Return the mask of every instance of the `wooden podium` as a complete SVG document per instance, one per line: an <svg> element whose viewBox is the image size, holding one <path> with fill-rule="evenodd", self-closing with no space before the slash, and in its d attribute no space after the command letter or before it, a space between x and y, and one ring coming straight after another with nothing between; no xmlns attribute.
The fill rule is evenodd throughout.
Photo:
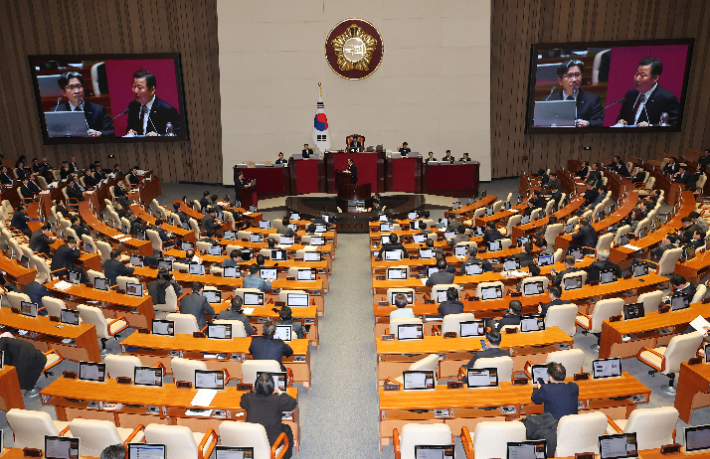
<svg viewBox="0 0 710 459"><path fill-rule="evenodd" d="M241 207L248 210L250 206L254 206L258 207L258 199L257 194L256 185L252 185L241 189L237 191L237 197L241 203Z"/></svg>
<svg viewBox="0 0 710 459"><path fill-rule="evenodd" d="M352 180L351 175L345 172L336 172L337 197L346 200L363 200L368 199L371 195L371 183L357 184L352 184L351 181Z"/></svg>

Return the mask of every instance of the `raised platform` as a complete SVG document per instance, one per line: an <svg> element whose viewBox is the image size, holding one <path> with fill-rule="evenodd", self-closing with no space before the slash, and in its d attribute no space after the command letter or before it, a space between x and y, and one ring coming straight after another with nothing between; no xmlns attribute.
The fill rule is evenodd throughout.
<svg viewBox="0 0 710 459"><path fill-rule="evenodd" d="M339 199L335 196L320 197L287 197L286 206L288 210L313 218L325 214L333 216L336 220L336 231L346 233L369 233L369 222L378 217L378 212L349 212L348 201ZM385 211L392 212L394 218L405 218L409 212L423 209L426 198L422 195L390 195L381 197L381 205L386 206ZM372 206L372 197L364 201L367 208ZM339 207L342 212L338 212Z"/></svg>

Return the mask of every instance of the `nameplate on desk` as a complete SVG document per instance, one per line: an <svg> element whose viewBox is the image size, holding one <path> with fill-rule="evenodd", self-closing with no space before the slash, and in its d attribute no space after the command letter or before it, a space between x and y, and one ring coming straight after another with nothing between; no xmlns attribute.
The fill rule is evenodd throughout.
<svg viewBox="0 0 710 459"><path fill-rule="evenodd" d="M702 304L706 304L710 303L710 297L709 297L702 299Z"/></svg>
<svg viewBox="0 0 710 459"><path fill-rule="evenodd" d="M391 383L387 382L389 383L385 383L383 387L384 391L399 391L401 388L399 384L397 383Z"/></svg>
<svg viewBox="0 0 710 459"><path fill-rule="evenodd" d="M589 283L590 286L595 286L599 285L599 281L592 281L590 282Z"/></svg>
<svg viewBox="0 0 710 459"><path fill-rule="evenodd" d="M589 373L579 373L574 375L574 381L580 381L589 380L590 378L590 377Z"/></svg>
<svg viewBox="0 0 710 459"><path fill-rule="evenodd" d="M183 389L191 389L192 387L192 382L188 381L176 381L176 388Z"/></svg>
<svg viewBox="0 0 710 459"><path fill-rule="evenodd" d="M237 384L237 391L250 391L253 389L253 385L251 384Z"/></svg>
<svg viewBox="0 0 710 459"><path fill-rule="evenodd" d="M384 281L385 280L385 276L376 276L376 280L380 280ZM19 310L18 311L19 313Z"/></svg>
<svg viewBox="0 0 710 459"><path fill-rule="evenodd" d="M305 363L306 359L305 355L297 355L293 357L293 362L296 363Z"/></svg>
<svg viewBox="0 0 710 459"><path fill-rule="evenodd" d="M660 451L661 454L671 454L680 453L681 451L681 445L677 443L674 444L664 445L661 446Z"/></svg>
<svg viewBox="0 0 710 459"><path fill-rule="evenodd" d="M581 453L575 453L575 459L595 459L595 453L591 452L585 452Z"/></svg>
<svg viewBox="0 0 710 459"><path fill-rule="evenodd" d="M206 337L204 332L193 332L192 336L194 337L192 338L204 338Z"/></svg>
<svg viewBox="0 0 710 459"><path fill-rule="evenodd" d="M378 304L378 306L389 306L389 303L386 301L379 301Z"/></svg>
<svg viewBox="0 0 710 459"><path fill-rule="evenodd" d="M463 383L459 381L448 381L447 384L447 389L458 389L463 388Z"/></svg>
<svg viewBox="0 0 710 459"><path fill-rule="evenodd" d="M257 323L264 323L268 321L268 318L264 317L258 317L257 319Z"/></svg>
<svg viewBox="0 0 710 459"><path fill-rule="evenodd" d="M20 312L20 309L18 308L11 308L11 312L17 314L21 313Z"/></svg>
<svg viewBox="0 0 710 459"><path fill-rule="evenodd" d="M628 275L624 275L623 278L625 280L631 279L633 276L633 274L626 274Z"/></svg>
<svg viewBox="0 0 710 459"><path fill-rule="evenodd" d="M296 279L295 277L291 276L287 276L286 279L288 281L295 281Z"/></svg>
<svg viewBox="0 0 710 459"><path fill-rule="evenodd" d="M53 322L60 322L60 318L57 316L49 316L49 320Z"/></svg>
<svg viewBox="0 0 710 459"><path fill-rule="evenodd" d="M470 296L470 301L479 301L480 299L479 297L473 296L471 298Z"/></svg>
<svg viewBox="0 0 710 459"><path fill-rule="evenodd" d="M76 372L64 371L63 373L63 377L69 379L77 379L77 374Z"/></svg>
<svg viewBox="0 0 710 459"><path fill-rule="evenodd" d="M151 331L149 329L143 328L139 328L138 331L138 333L143 334L151 334Z"/></svg>
<svg viewBox="0 0 710 459"><path fill-rule="evenodd" d="M529 381L527 378L521 377L514 377L512 383L514 386L521 385L527 385Z"/></svg>
<svg viewBox="0 0 710 459"><path fill-rule="evenodd" d="M701 357L693 357L695 358L690 358L687 362L688 365L690 366L699 364L703 363L703 358Z"/></svg>
<svg viewBox="0 0 710 459"><path fill-rule="evenodd" d="M116 383L119 384L130 384L132 383L132 379L129 377L116 377Z"/></svg>
<svg viewBox="0 0 710 459"><path fill-rule="evenodd" d="M127 292L123 289L115 289L116 293L120 294L124 294Z"/></svg>
<svg viewBox="0 0 710 459"><path fill-rule="evenodd" d="M276 301L275 304L275 306L281 307L286 306L286 303L281 301Z"/></svg>
<svg viewBox="0 0 710 459"><path fill-rule="evenodd" d="M506 334L514 334L518 333L518 329L516 328L506 328L505 331Z"/></svg>
<svg viewBox="0 0 710 459"><path fill-rule="evenodd" d="M428 299L430 300L425 299L424 302L424 304L434 304L435 302L434 300Z"/></svg>
<svg viewBox="0 0 710 459"><path fill-rule="evenodd" d="M311 318L307 318L303 320L304 325L314 325L315 323L315 319Z"/></svg>
<svg viewBox="0 0 710 459"><path fill-rule="evenodd" d="M609 322L616 322L621 321L622 317L621 315L617 315L609 317Z"/></svg>
<svg viewBox="0 0 710 459"><path fill-rule="evenodd" d="M664 314L669 312L670 310L670 306L665 306L658 309L658 314Z"/></svg>
<svg viewBox="0 0 710 459"><path fill-rule="evenodd" d="M459 335L455 332L447 332L443 334L444 339L445 338L457 338L458 336Z"/></svg>
<svg viewBox="0 0 710 459"><path fill-rule="evenodd" d="M30 457L39 458L43 457L43 453L42 449L30 448L25 448L24 447L23 452L24 457Z"/></svg>
<svg viewBox="0 0 710 459"><path fill-rule="evenodd" d="M383 340L381 341L394 341L395 339L395 338L394 334L385 334L387 335L382 335L381 339Z"/></svg>

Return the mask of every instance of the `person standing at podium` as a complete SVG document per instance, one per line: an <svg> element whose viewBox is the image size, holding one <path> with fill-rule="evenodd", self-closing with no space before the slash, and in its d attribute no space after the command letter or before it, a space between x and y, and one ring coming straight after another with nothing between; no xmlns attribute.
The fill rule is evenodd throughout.
<svg viewBox="0 0 710 459"><path fill-rule="evenodd" d="M309 158L309 156L313 154L313 150L310 148L308 144L304 144L303 148L302 153L303 158L305 159Z"/></svg>
<svg viewBox="0 0 710 459"><path fill-rule="evenodd" d="M407 157L410 152L411 154L411 150L408 146L408 144L407 142L403 142L402 148L399 149L399 151L402 157Z"/></svg>
<svg viewBox="0 0 710 459"><path fill-rule="evenodd" d="M356 184L358 180L357 173L358 175L357 168L354 164L352 158L348 158L348 166L347 171L351 176L351 182L352 184Z"/></svg>
<svg viewBox="0 0 710 459"><path fill-rule="evenodd" d="M240 190L246 188L249 184L249 183L244 177L243 171L239 171L238 174L237 180L235 182L235 186L237 190Z"/></svg>

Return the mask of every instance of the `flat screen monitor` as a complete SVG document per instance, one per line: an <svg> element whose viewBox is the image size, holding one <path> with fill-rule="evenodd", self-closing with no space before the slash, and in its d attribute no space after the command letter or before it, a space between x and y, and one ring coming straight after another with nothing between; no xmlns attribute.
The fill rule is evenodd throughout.
<svg viewBox="0 0 710 459"><path fill-rule="evenodd" d="M291 213L289 217L289 219L295 221L299 221L300 219L300 215L297 213Z"/></svg>
<svg viewBox="0 0 710 459"><path fill-rule="evenodd" d="M275 280L277 279L278 275L278 269L276 268L260 268L259 273L259 274L262 279Z"/></svg>
<svg viewBox="0 0 710 459"><path fill-rule="evenodd" d="M414 293L411 291L394 291L390 292L390 304L394 305L395 303L395 297L400 294L404 295L407 299L407 303L410 305L414 304Z"/></svg>
<svg viewBox="0 0 710 459"><path fill-rule="evenodd" d="M475 227L475 235L478 236L483 236L484 234L484 228L482 227Z"/></svg>
<svg viewBox="0 0 710 459"><path fill-rule="evenodd" d="M416 220L418 217L418 213L416 212L409 212L408 215L408 219L411 220Z"/></svg>
<svg viewBox="0 0 710 459"><path fill-rule="evenodd" d="M162 368L158 367L141 367L134 367L134 385L157 387L162 387L163 383L163 375Z"/></svg>
<svg viewBox="0 0 710 459"><path fill-rule="evenodd" d="M639 302L635 303L629 304L624 304L623 308L623 312L624 320L629 320L639 318L643 318L645 314L644 306L644 302Z"/></svg>
<svg viewBox="0 0 710 459"><path fill-rule="evenodd" d="M680 293L682 294L675 294L670 297L670 307L671 311L677 311L689 308L690 304L689 303L689 299L687 295Z"/></svg>
<svg viewBox="0 0 710 459"><path fill-rule="evenodd" d="M106 373L105 372L105 364L101 363L85 362L79 362L79 379L81 380L99 382L104 382Z"/></svg>
<svg viewBox="0 0 710 459"><path fill-rule="evenodd" d="M152 322L152 334L166 336L174 336L174 321L153 319Z"/></svg>
<svg viewBox="0 0 710 459"><path fill-rule="evenodd" d="M158 269L166 269L169 273L173 270L172 266L173 262L168 260L159 260L158 263Z"/></svg>
<svg viewBox="0 0 710 459"><path fill-rule="evenodd" d="M520 260L517 258L510 258L503 261L503 269L507 271L509 271L516 270L520 268Z"/></svg>
<svg viewBox="0 0 710 459"><path fill-rule="evenodd" d="M215 454L215 459L254 459L254 447L234 446L217 446L214 448ZM133 457L128 459L134 459Z"/></svg>
<svg viewBox="0 0 710 459"><path fill-rule="evenodd" d="M410 229L416 229L416 230L420 229L419 225L419 221L412 221L410 224Z"/></svg>
<svg viewBox="0 0 710 459"><path fill-rule="evenodd" d="M189 274L196 275L204 275L205 273L205 267L199 263L189 263L188 268L188 270Z"/></svg>
<svg viewBox="0 0 710 459"><path fill-rule="evenodd" d="M435 299L437 303L441 303L447 300L447 291L443 290L438 290L436 293L436 297Z"/></svg>
<svg viewBox="0 0 710 459"><path fill-rule="evenodd" d="M146 239L145 231L140 230L136 230L135 234L135 238L141 241L145 241Z"/></svg>
<svg viewBox="0 0 710 459"><path fill-rule="evenodd" d="M29 258L25 255L23 254L19 261L20 265L21 265L26 268L29 269ZM86 250L86 248L84 251L88 252L91 250Z"/></svg>
<svg viewBox="0 0 710 459"><path fill-rule="evenodd" d="M79 311L72 310L68 309L62 309L60 313L60 319L61 323L73 325L78 326L80 322L80 315Z"/></svg>
<svg viewBox="0 0 710 459"><path fill-rule="evenodd" d="M128 282L127 284L126 282L126 294L130 296L141 297L143 296L143 286L142 284L132 283Z"/></svg>
<svg viewBox="0 0 710 459"><path fill-rule="evenodd" d="M502 290L501 286L497 285L496 286L482 287L481 290L481 300L492 300L501 299L503 295L502 294Z"/></svg>
<svg viewBox="0 0 710 459"><path fill-rule="evenodd" d="M262 229L268 230L271 229L271 221L266 220L263 220L259 221L259 228Z"/></svg>
<svg viewBox="0 0 710 459"><path fill-rule="evenodd" d="M547 365L532 365L530 368L531 380L535 383L542 381L544 383L549 383L549 378L548 369Z"/></svg>
<svg viewBox="0 0 710 459"><path fill-rule="evenodd" d="M263 234L256 234L252 233L251 235L250 233L250 242L255 243L263 243L264 239L264 238Z"/></svg>
<svg viewBox="0 0 710 459"><path fill-rule="evenodd" d="M286 342L292 342L292 337L293 329L292 325L277 325L276 330L274 334L274 339L280 339Z"/></svg>
<svg viewBox="0 0 710 459"><path fill-rule="evenodd" d="M22 315L34 318L38 317L38 306L36 303L21 301L20 310L21 315Z"/></svg>
<svg viewBox="0 0 710 459"><path fill-rule="evenodd" d="M545 331L545 324L544 319L542 315L534 314L528 315L522 315L520 323L520 328L522 333L530 332Z"/></svg>
<svg viewBox="0 0 710 459"><path fill-rule="evenodd" d="M80 438L45 435L45 446L44 457L47 459L80 459Z"/></svg>
<svg viewBox="0 0 710 459"><path fill-rule="evenodd" d="M138 443L130 442L128 445L128 459L166 459L166 445L162 444L144 443Z"/></svg>
<svg viewBox="0 0 710 459"><path fill-rule="evenodd" d="M210 290L204 289L203 291L203 295L207 300L209 304L218 304L222 302L222 300L221 296L222 292L219 290Z"/></svg>
<svg viewBox="0 0 710 459"><path fill-rule="evenodd" d="M324 225L320 224L316 224L316 227L315 232L318 233L323 233L327 231L327 227Z"/></svg>
<svg viewBox="0 0 710 459"><path fill-rule="evenodd" d="M518 247L522 247L525 243L531 242L531 241L530 237L526 236L522 236L524 237L518 237L517 240L517 245Z"/></svg>
<svg viewBox="0 0 710 459"><path fill-rule="evenodd" d="M234 266L230 267L227 267L223 268L223 277L228 278L236 278L240 277L240 272L238 267Z"/></svg>
<svg viewBox="0 0 710 459"><path fill-rule="evenodd" d="M398 340L420 340L424 339L423 329L423 325L419 324L399 324L398 327Z"/></svg>
<svg viewBox="0 0 710 459"><path fill-rule="evenodd" d="M388 235L381 235L380 242L382 245L391 243L390 242L390 236Z"/></svg>
<svg viewBox="0 0 710 459"><path fill-rule="evenodd" d="M236 232L232 231L225 231L224 234L224 239L228 240L232 240L232 241L236 240Z"/></svg>
<svg viewBox="0 0 710 459"><path fill-rule="evenodd" d="M491 208L486 208L485 213L486 216L490 216L493 215L493 209Z"/></svg>
<svg viewBox="0 0 710 459"><path fill-rule="evenodd" d="M648 265L644 263L638 263L640 264L635 264L632 268L633 277L639 277L643 276L648 275L649 269Z"/></svg>
<svg viewBox="0 0 710 459"><path fill-rule="evenodd" d="M427 236L424 234L415 234L411 237L413 237L413 242L416 243L421 244L425 243Z"/></svg>
<svg viewBox="0 0 710 459"><path fill-rule="evenodd" d="M81 283L81 273L80 273L76 271L68 271L68 281L73 284L77 285Z"/></svg>
<svg viewBox="0 0 710 459"><path fill-rule="evenodd" d="M188 242L182 242L181 245L181 250L184 251L194 250L194 246L192 243Z"/></svg>
<svg viewBox="0 0 710 459"><path fill-rule="evenodd" d="M581 248L577 248L569 250L568 254L574 257L576 261L578 261L583 260L584 256L584 254Z"/></svg>
<svg viewBox="0 0 710 459"><path fill-rule="evenodd" d="M208 248L208 254L214 256L221 256L223 251L223 247L220 245L210 245Z"/></svg>
<svg viewBox="0 0 710 459"><path fill-rule="evenodd" d="M458 245L454 247L454 255L458 257L466 257L468 253L468 246L464 245Z"/></svg>
<svg viewBox="0 0 710 459"><path fill-rule="evenodd" d="M502 245L500 240L496 240L498 241L492 241L488 242L488 251L491 252L502 251Z"/></svg>
<svg viewBox="0 0 710 459"><path fill-rule="evenodd" d="M467 368L467 387L470 388L497 387L498 383L497 368L485 368L475 369Z"/></svg>
<svg viewBox="0 0 710 459"><path fill-rule="evenodd" d="M521 225L525 225L529 223L530 223L530 219L531 219L530 215L523 215L521 218Z"/></svg>
<svg viewBox="0 0 710 459"><path fill-rule="evenodd" d="M271 260L279 261L283 261L287 259L287 254L285 250L280 250L276 249L271 251Z"/></svg>
<svg viewBox="0 0 710 459"><path fill-rule="evenodd" d="M265 372L257 371L256 375L257 379L263 374L267 374L271 376L273 380L275 387L282 391L286 391L287 387L287 372Z"/></svg>
<svg viewBox="0 0 710 459"><path fill-rule="evenodd" d="M264 302L264 293L260 292L244 292L243 294L244 306L263 306Z"/></svg>
<svg viewBox="0 0 710 459"><path fill-rule="evenodd" d="M320 262L321 260L321 253L317 251L304 251L304 261L307 262Z"/></svg>
<svg viewBox="0 0 710 459"><path fill-rule="evenodd" d="M507 442L507 459L547 459L546 450L546 440L527 440L529 441L517 442Z"/></svg>
<svg viewBox="0 0 710 459"><path fill-rule="evenodd" d="M453 231L447 231L445 232L444 233L444 238L448 240L453 239L455 236L456 238L456 233Z"/></svg>
<svg viewBox="0 0 710 459"><path fill-rule="evenodd" d="M293 245L294 245L295 241L294 237L280 236L279 239L279 245L283 246L284 247L289 247Z"/></svg>
<svg viewBox="0 0 710 459"><path fill-rule="evenodd" d="M403 371L403 390L407 391L410 390L435 390L435 384L434 371Z"/></svg>
<svg viewBox="0 0 710 459"><path fill-rule="evenodd" d="M428 249L419 249L419 255L420 259L430 259L434 258L434 253L433 249L426 248Z"/></svg>
<svg viewBox="0 0 710 459"><path fill-rule="evenodd" d="M600 283L603 284L614 282L617 280L617 275L615 271L613 270L605 270L600 272Z"/></svg>
<svg viewBox="0 0 710 459"><path fill-rule="evenodd" d="M528 296L534 295L538 295L544 293L544 281L535 281L533 282L528 282L524 284L523 289L523 295Z"/></svg>
<svg viewBox="0 0 710 459"><path fill-rule="evenodd" d="M325 245L325 238L321 237L311 236L309 245L312 246L321 246Z"/></svg>
<svg viewBox="0 0 710 459"><path fill-rule="evenodd" d="M707 450L710 450L710 425L702 425L698 426L690 426L685 428L685 453Z"/></svg>
<svg viewBox="0 0 710 459"><path fill-rule="evenodd" d="M307 308L309 305L309 293L287 293L287 306L292 308L296 307L301 308Z"/></svg>
<svg viewBox="0 0 710 459"><path fill-rule="evenodd" d="M567 224L565 225L564 226L564 233L567 234L571 234L574 230L574 224Z"/></svg>
<svg viewBox="0 0 710 459"><path fill-rule="evenodd" d="M143 257L141 256L135 255L131 255L130 258L130 263L134 266L142 267L143 265Z"/></svg>
<svg viewBox="0 0 710 459"><path fill-rule="evenodd" d="M592 365L594 379L599 379L619 377L622 375L621 358L611 358L609 359L605 359L593 360Z"/></svg>
<svg viewBox="0 0 710 459"><path fill-rule="evenodd" d="M537 263L539 267L548 266L550 266L554 264L554 255L552 254L540 254L538 257L538 263Z"/></svg>
<svg viewBox="0 0 710 459"><path fill-rule="evenodd" d="M470 263L464 265L465 273L467 275L478 275L483 273L483 264L481 263Z"/></svg>
<svg viewBox="0 0 710 459"><path fill-rule="evenodd" d="M400 261L402 258L402 251L398 249L399 250L388 250L384 251L384 259L387 261Z"/></svg>
<svg viewBox="0 0 710 459"><path fill-rule="evenodd" d="M582 282L582 275L572 276L564 278L563 283L564 290L574 290L582 288L583 283Z"/></svg>
<svg viewBox="0 0 710 459"><path fill-rule="evenodd" d="M387 268L386 279L389 280L407 280L407 268Z"/></svg>
<svg viewBox="0 0 710 459"><path fill-rule="evenodd" d="M209 324L207 328L207 337L211 339L223 339L232 340L232 324Z"/></svg>
<svg viewBox="0 0 710 459"><path fill-rule="evenodd" d="M461 338L476 337L482 337L485 333L485 328L483 320L475 320L473 321L465 321L459 323L460 329L459 335Z"/></svg>
<svg viewBox="0 0 710 459"><path fill-rule="evenodd" d="M195 370L195 389L200 390L200 389L217 390L224 390L225 386L225 376L224 371L198 370Z"/></svg>
<svg viewBox="0 0 710 459"><path fill-rule="evenodd" d="M438 458L445 459L454 459L455 444L451 444L449 445L415 445L415 450L414 459L434 459Z"/></svg>
<svg viewBox="0 0 710 459"><path fill-rule="evenodd" d="M631 433L626 433L611 435L603 435L599 436L599 455L600 459L610 459L633 458L638 457L638 448L636 434L635 432Z"/></svg>

